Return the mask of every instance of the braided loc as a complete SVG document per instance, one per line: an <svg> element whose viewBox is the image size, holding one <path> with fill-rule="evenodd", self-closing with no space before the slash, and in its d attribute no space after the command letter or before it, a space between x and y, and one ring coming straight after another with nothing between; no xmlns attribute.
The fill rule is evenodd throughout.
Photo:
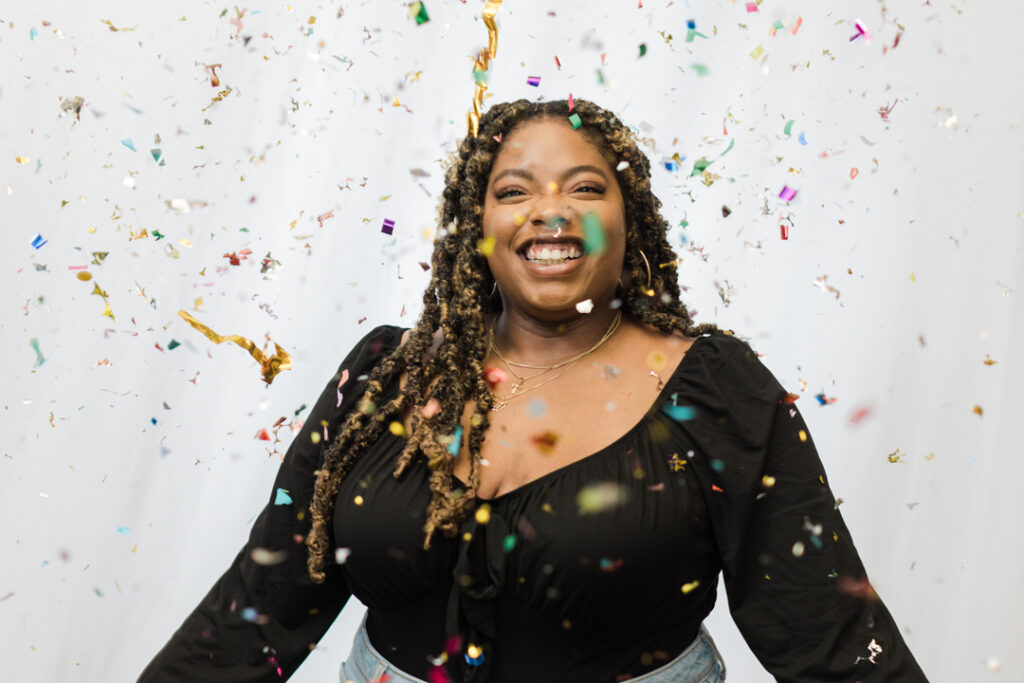
<svg viewBox="0 0 1024 683"><path fill-rule="evenodd" d="M492 105L480 119L478 136L466 136L447 162L445 185L438 209L438 233L433 249L431 278L423 296L423 310L407 341L378 363L370 373L364 395L330 444L325 447L311 502L312 529L307 537L309 575L316 584L325 581L324 567L332 552L330 524L339 487L359 457L380 437L389 422L411 411L409 436L395 467L394 476L399 478L420 452L426 456L431 496L426 512L424 549L436 532L453 538L476 497L480 481L480 454L493 400L484 378L487 334L485 316L499 312L501 302L489 295L495 282L477 242L483 238L482 223L485 195L491 170L503 139L522 123L544 118L567 119L568 101L533 102L523 99ZM612 113L588 101L576 99L573 112L581 118L580 130L602 153L613 170L623 161L629 164L616 172L627 218L626 265L632 273L622 298L625 312L666 333L678 332L691 337L723 331L713 324L694 324L679 297L677 257L667 240L668 224L659 212L662 203L652 193L649 161L640 149L633 132ZM473 403L466 443L470 456L470 475L465 490L455 486L453 471L455 460L449 453L468 403ZM379 406L385 388L405 371L407 382L395 398ZM428 353L438 330L442 339L435 353ZM646 253L650 268L639 253Z"/></svg>

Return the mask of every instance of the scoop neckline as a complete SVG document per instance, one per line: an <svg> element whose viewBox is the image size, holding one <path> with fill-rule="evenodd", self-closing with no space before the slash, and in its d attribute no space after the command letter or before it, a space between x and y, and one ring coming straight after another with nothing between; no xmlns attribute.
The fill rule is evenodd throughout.
<svg viewBox="0 0 1024 683"><path fill-rule="evenodd" d="M513 496L521 494L548 480L598 458L603 455L620 449L623 443L631 439L653 416L657 415L675 378L687 367L687 359L694 355L693 351L702 340L710 338L709 336L698 336L679 362L674 370L664 382L663 386L649 408L633 426L606 446L573 462L569 463L493 498L485 498L478 495L475 499L480 503L493 504ZM453 474L451 476L453 482L467 489L467 484ZM404 438L387 431L383 435L397 440Z"/></svg>

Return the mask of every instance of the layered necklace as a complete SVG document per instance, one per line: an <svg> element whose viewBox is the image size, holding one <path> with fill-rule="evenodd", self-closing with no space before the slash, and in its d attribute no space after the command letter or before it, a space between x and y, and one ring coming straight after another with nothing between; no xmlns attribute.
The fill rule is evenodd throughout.
<svg viewBox="0 0 1024 683"><path fill-rule="evenodd" d="M616 313L609 327L600 339L587 350L576 356L552 365L532 365L510 361L505 358L495 344L493 332L497 319L497 315L488 330L488 346L503 363L511 375L516 379L508 395L502 396L491 394L494 399L491 411L498 412L505 408L510 400L553 381L568 372L581 360L595 351L608 341L618 328L621 321L622 313L620 308ZM550 371L565 367L562 371L533 386L523 389L524 382L536 379ZM513 366L523 368L540 370L541 371L528 377L521 376L514 370Z"/></svg>

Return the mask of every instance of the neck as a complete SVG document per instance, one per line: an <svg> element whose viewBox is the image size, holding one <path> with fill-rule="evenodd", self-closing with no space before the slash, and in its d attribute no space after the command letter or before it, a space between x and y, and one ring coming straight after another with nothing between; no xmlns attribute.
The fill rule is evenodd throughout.
<svg viewBox="0 0 1024 683"><path fill-rule="evenodd" d="M541 365L555 364L586 351L602 338L612 324L616 311L604 307L596 308L590 313L559 322L542 321L525 315L521 312L507 309L500 314L494 326L494 341L504 357L512 361Z"/></svg>

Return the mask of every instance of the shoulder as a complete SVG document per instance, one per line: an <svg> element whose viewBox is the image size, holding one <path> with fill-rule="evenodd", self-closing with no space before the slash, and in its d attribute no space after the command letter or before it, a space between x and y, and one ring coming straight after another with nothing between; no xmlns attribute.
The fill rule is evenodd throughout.
<svg viewBox="0 0 1024 683"><path fill-rule="evenodd" d="M431 344L427 351L427 356L432 357L438 350L443 340L443 334L441 329L435 330ZM410 328L404 330L400 339L399 345L405 344L411 335L413 330Z"/></svg>

